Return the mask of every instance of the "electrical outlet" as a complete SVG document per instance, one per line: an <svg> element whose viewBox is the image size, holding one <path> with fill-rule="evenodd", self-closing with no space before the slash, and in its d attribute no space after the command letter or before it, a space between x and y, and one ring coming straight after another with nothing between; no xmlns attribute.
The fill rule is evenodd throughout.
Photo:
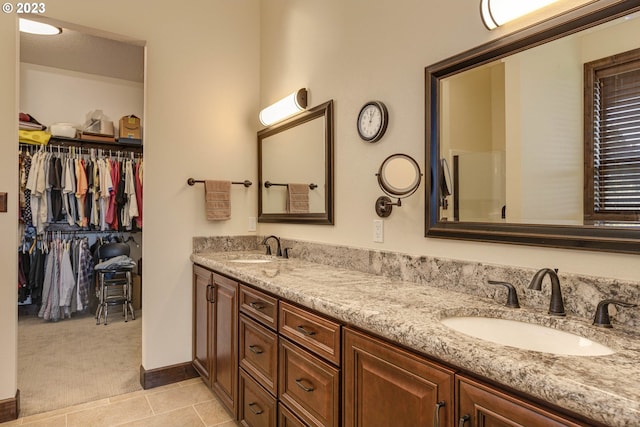
<svg viewBox="0 0 640 427"><path fill-rule="evenodd" d="M248 217L248 231L251 232L255 232L256 230L257 225L256 222L256 217Z"/></svg>
<svg viewBox="0 0 640 427"><path fill-rule="evenodd" d="M383 243L384 239L383 224L383 220L379 219L375 219L377 220L373 220L373 241L377 243Z"/></svg>

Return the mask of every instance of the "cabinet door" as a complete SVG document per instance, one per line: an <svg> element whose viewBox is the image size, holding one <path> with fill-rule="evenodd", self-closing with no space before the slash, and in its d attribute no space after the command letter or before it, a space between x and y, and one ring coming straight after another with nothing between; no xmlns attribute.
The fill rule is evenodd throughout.
<svg viewBox="0 0 640 427"><path fill-rule="evenodd" d="M344 355L343 370L344 374L343 427L373 427L384 426L405 427L428 426L451 426L453 422L454 408L453 398L454 372L385 342L352 330L345 329L344 338Z"/></svg>
<svg viewBox="0 0 640 427"><path fill-rule="evenodd" d="M458 406L456 415L459 426L470 427L556 427L565 426L576 427L581 425L542 409L529 403L471 379L460 375L456 375Z"/></svg>
<svg viewBox="0 0 640 427"><path fill-rule="evenodd" d="M211 340L210 342L212 319L212 299L213 295L212 276L212 272L197 265L193 265L193 272L193 365L203 379L210 385L211 353Z"/></svg>
<svg viewBox="0 0 640 427"><path fill-rule="evenodd" d="M213 272L214 300L214 311L213 315L214 325L212 338L213 342L213 367L211 373L211 384L213 389L220 398L223 404L235 415L237 414L238 362L238 283Z"/></svg>

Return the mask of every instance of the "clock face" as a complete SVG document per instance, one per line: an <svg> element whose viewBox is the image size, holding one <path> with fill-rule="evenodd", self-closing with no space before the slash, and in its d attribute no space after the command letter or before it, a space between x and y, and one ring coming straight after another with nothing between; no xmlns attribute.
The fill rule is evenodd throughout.
<svg viewBox="0 0 640 427"><path fill-rule="evenodd" d="M381 138L386 130L388 118L386 107L381 102L373 101L364 105L360 112L357 123L357 127L360 137L364 140L370 142L376 142Z"/></svg>

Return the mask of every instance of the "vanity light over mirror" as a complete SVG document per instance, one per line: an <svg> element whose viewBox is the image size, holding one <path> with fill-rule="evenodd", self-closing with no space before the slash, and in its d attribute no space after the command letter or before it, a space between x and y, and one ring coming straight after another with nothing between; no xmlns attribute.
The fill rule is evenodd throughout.
<svg viewBox="0 0 640 427"><path fill-rule="evenodd" d="M259 190L258 194L259 222L301 223L316 224L333 224L334 220L333 179L333 99L322 104L302 112L282 122L257 132L258 146L258 168Z"/></svg>
<svg viewBox="0 0 640 427"><path fill-rule="evenodd" d="M418 163L410 156L403 154L394 154L384 160L376 174L378 183L383 192L387 194L388 196L380 196L375 203L375 210L379 217L387 217L391 214L393 206L402 206L401 199L409 196L416 192L420 184L422 176ZM388 195L398 200L394 203Z"/></svg>
<svg viewBox="0 0 640 427"><path fill-rule="evenodd" d="M596 116L595 111L606 111L607 105L596 105L600 95L594 93L602 80L623 72L606 66L628 57L636 76L626 86L640 95L640 60L634 59L640 47L640 6L638 1L614 1L604 0L591 3L440 62L426 68L426 163L430 168L431 185L426 188L425 236L632 253L640 252L640 178L640 146L640 114L629 113L626 127L607 116ZM610 170L615 170L628 184L622 185L611 177ZM622 97L614 95L614 101L628 110ZM616 150L625 150L622 155L608 154ZM626 163L620 173L620 158Z"/></svg>

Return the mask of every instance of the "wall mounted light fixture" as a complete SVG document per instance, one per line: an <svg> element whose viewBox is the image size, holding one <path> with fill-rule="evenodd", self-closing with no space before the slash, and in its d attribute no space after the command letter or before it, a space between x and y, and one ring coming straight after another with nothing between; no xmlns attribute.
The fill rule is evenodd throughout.
<svg viewBox="0 0 640 427"><path fill-rule="evenodd" d="M19 18L19 28L20 32L22 32L39 35L57 35L62 33L62 29L49 24L22 18Z"/></svg>
<svg viewBox="0 0 640 427"><path fill-rule="evenodd" d="M266 126L270 125L303 110L307 107L307 90L303 88L278 101L265 108L260 112L259 117L261 123Z"/></svg>
<svg viewBox="0 0 640 427"><path fill-rule="evenodd" d="M525 1L507 0L481 0L480 9L482 20L486 27L490 30L494 29L503 24L555 2L559 0L529 0Z"/></svg>

